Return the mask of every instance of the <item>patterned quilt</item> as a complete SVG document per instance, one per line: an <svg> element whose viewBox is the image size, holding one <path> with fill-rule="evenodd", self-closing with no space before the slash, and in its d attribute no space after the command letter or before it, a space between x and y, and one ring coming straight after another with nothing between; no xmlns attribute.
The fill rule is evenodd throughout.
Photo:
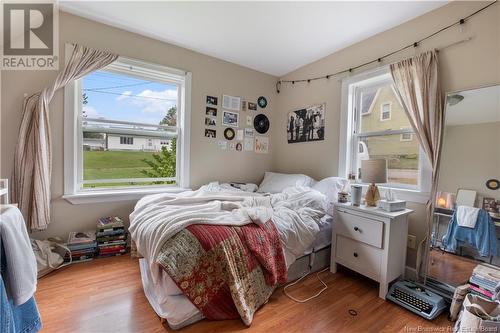
<svg viewBox="0 0 500 333"><path fill-rule="evenodd" d="M163 246L158 257L157 261L190 300L203 314L207 319L218 320L240 318L247 325L251 324L255 311L261 306L266 303L277 285L286 282L287 270L282 247L278 233L272 221L268 221L260 226L256 224L249 224L241 227L213 225L191 225L181 231L167 241Z"/></svg>

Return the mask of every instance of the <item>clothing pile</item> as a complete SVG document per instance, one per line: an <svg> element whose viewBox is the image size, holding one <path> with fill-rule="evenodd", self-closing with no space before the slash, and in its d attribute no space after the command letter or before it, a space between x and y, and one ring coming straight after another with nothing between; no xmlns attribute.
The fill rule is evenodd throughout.
<svg viewBox="0 0 500 333"><path fill-rule="evenodd" d="M495 300L495 290L496 286L500 283L500 270L494 266L482 264L478 264L474 269L469 281L470 285L470 292L473 294L478 295L489 300Z"/></svg>
<svg viewBox="0 0 500 333"><path fill-rule="evenodd" d="M67 246L71 253L72 254L67 253L64 257L64 262L70 262L70 255L73 263L85 262L92 260L95 256L97 246L96 239L96 233L93 231L87 231L85 232L70 232L68 239Z"/></svg>
<svg viewBox="0 0 500 333"><path fill-rule="evenodd" d="M115 256L120 255L126 252L126 246L127 234L125 230L124 224L122 219L118 217L101 217L97 222L97 244L99 251L99 257L104 257Z"/></svg>

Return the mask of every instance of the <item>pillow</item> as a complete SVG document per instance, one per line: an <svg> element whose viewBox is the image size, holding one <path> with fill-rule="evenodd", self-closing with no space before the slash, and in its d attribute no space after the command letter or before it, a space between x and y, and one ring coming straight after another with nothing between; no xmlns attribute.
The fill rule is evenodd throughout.
<svg viewBox="0 0 500 333"><path fill-rule="evenodd" d="M318 182L312 186L312 189L316 190L326 195L329 204L333 203L338 201L338 192L340 192L348 182L348 180L344 178L338 177L328 177Z"/></svg>
<svg viewBox="0 0 500 333"><path fill-rule="evenodd" d="M282 192L285 188L297 186L306 186L310 187L316 182L312 178L306 175L302 174L286 174L269 172L265 172L265 176L258 189L257 192L264 193L277 193Z"/></svg>

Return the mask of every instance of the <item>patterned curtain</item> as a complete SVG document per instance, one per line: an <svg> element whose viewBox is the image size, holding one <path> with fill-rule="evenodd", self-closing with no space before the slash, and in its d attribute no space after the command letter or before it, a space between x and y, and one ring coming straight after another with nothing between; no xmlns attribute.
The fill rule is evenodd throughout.
<svg viewBox="0 0 500 333"><path fill-rule="evenodd" d="M438 56L437 49L401 61L390 66L391 74L394 81L395 89L406 113L417 138L432 167L432 184L430 196L426 206L427 210L427 228L426 237L422 242L417 257L417 275L420 270L420 262L422 246L426 254L428 252L428 246L427 242L430 238L430 233L432 228L434 201L436 195L439 173L439 168L444 115L439 73ZM426 262L424 271L426 275L426 266Z"/></svg>
<svg viewBox="0 0 500 333"><path fill-rule="evenodd" d="M50 86L26 98L23 104L23 113L15 155L13 196L24 216L28 225L31 230L45 230L50 222L50 205L51 195L50 191L51 181L51 164L52 160L51 147L51 138L49 120L49 104L56 91L71 82L93 71L103 68L117 59L117 55L107 52L93 49L80 45L74 45L73 52L68 63Z"/></svg>

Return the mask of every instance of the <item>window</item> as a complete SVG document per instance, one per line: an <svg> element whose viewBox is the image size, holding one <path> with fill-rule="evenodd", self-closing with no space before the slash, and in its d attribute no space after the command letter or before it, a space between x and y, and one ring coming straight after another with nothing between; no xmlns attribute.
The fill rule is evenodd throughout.
<svg viewBox="0 0 500 333"><path fill-rule="evenodd" d="M339 170L345 176L351 174L360 175L361 160L376 159L387 159L388 171L388 182L382 186L415 190L429 192L429 169L427 159L423 156L418 141L414 139L413 130L394 90L392 79L386 67L371 73L363 74L345 79L343 83L342 123ZM381 110L379 114L372 110Z"/></svg>
<svg viewBox="0 0 500 333"><path fill-rule="evenodd" d="M120 137L120 144L125 145L133 145L133 137Z"/></svg>
<svg viewBox="0 0 500 333"><path fill-rule="evenodd" d="M189 161L189 123L190 73L157 65L148 64L131 59L119 58L117 61L98 71L93 72L72 83L65 88L65 165L65 195L69 197L81 194L104 192L109 190L124 192L137 191L142 188L148 190L167 186L172 187L189 187L188 165ZM162 151L162 146L166 147L166 151Z"/></svg>
<svg viewBox="0 0 500 333"><path fill-rule="evenodd" d="M382 121L386 121L391 120L391 104L389 101L388 103L384 103L380 105L380 120Z"/></svg>

